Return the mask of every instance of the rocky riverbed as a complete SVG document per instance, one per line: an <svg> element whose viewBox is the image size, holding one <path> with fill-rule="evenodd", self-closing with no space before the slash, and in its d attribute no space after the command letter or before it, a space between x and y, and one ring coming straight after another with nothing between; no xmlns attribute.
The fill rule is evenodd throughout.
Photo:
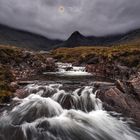
<svg viewBox="0 0 140 140"><path fill-rule="evenodd" d="M56 71L52 72L46 72L43 74L38 75L29 78L31 80L16 80L15 82L11 82L10 87L15 90L13 95L10 97L15 96L15 97L24 98L28 96L30 94L23 88L27 85L34 84L36 83L44 85L45 83L49 84L51 83L56 84L54 83L62 84L65 86L63 87L65 91L70 91L86 85L94 87L94 90L97 91L96 96L98 98L103 102L103 106L106 110L110 111L114 111L121 114L126 117L134 119L132 120L137 123L137 126L140 126L140 78L140 74L138 73L130 79L128 80L117 80L105 79L97 77L85 71L84 67L74 67L70 64L58 63L54 65L57 66ZM64 106L69 106L71 109L70 103L70 99L68 96L67 99L64 103ZM8 99L8 103L10 101L9 97Z"/></svg>
<svg viewBox="0 0 140 140"><path fill-rule="evenodd" d="M57 140L58 138L62 140L68 139L77 140L97 139L102 140L117 140L121 139L128 140L134 139L135 140L139 140L140 133L139 132L139 123L131 123L134 122L139 122L137 117L134 121L129 119L130 115L125 114L121 115L117 113L120 108L121 113L125 113L123 109L127 106L126 101L129 95L127 93L123 93L119 90L122 90L121 83L113 84L115 83L96 81L90 83L90 80L80 79L74 78L76 79L71 80L45 81L33 81L15 92L15 96L10 104L6 107L1 110L0 125L0 138L3 140L13 140L17 139L26 140L31 139L29 140L38 139L36 140L44 139L48 139ZM127 111L131 111L131 114L135 113L138 108L134 111L130 110L133 109L129 107ZM133 102L134 105L134 100L131 99L131 103L129 105ZM123 94L127 94L123 99ZM139 106L137 103L137 107Z"/></svg>
<svg viewBox="0 0 140 140"><path fill-rule="evenodd" d="M81 132L81 126L86 134L90 139L97 138L103 140L106 138L115 140L119 138L129 140L133 139L138 140L140 124L140 74L138 69L133 70L127 67L118 65L114 63L98 63L95 60L86 64L78 62L74 63L59 63L47 53L35 52L28 50L21 49L13 47L11 48L7 47L7 48L0 47L0 54L2 59L0 61L0 112L1 116L0 123L5 122L5 118L11 118L11 122L8 124L1 124L5 127L0 127L0 130L8 130L12 133L18 132L12 140L19 138L19 134L21 135L21 139L25 140L31 136L39 140L41 138L34 136L39 133L37 125L44 131L45 135L49 138L52 131L57 131L56 127L53 126L49 119L47 122L52 129L48 130L46 123L47 118L43 119L45 124L39 120L43 117L52 117L51 120L56 119L55 116L59 116L55 124L64 132L66 128L58 124L61 119L61 116L71 121L73 117L77 119L72 126L66 121L67 126L67 131L71 133L71 136L65 135L67 136L60 135L61 131L57 132L61 138L67 138L80 139L79 136L70 131L71 127L77 128L78 131ZM100 123L91 118L97 113L101 112L98 117L102 114L103 116L100 121L104 120L107 123ZM110 135L108 131L99 125L109 125L115 123L112 129L112 134ZM98 136L94 135L94 136L88 135L93 133L96 129L94 129L93 125L97 125L98 130L101 130ZM0 134L0 138L3 140L11 140L9 135L4 134ZM84 128L82 127L87 118L92 123L91 125L87 122L85 126ZM125 135L121 137L120 131L122 131L125 130ZM21 107L25 115L20 115L23 113L17 110ZM49 110L53 108L53 115ZM32 127L34 127L34 131L30 132ZM54 132L53 137L58 136ZM24 124L25 120L29 125ZM19 119L15 117L16 113ZM44 137L41 133L40 137ZM83 118L78 118L82 115ZM77 112L77 110L81 111L83 112ZM44 110L48 111L47 114ZM85 131L87 129L87 134ZM92 133L89 131L92 130Z"/></svg>
<svg viewBox="0 0 140 140"><path fill-rule="evenodd" d="M34 76L35 75L37 75L47 70L48 71L55 71L55 64L53 59L49 57L48 56L46 53L36 52L31 50L23 49L15 47L9 46L0 46L0 102L6 102L10 100L10 96L11 97L14 95L11 93L15 92L15 91L18 87L17 83L22 80L27 80Z"/></svg>
<svg viewBox="0 0 140 140"><path fill-rule="evenodd" d="M47 80L48 79L52 81L48 81L47 83L57 83L62 84L64 85L63 89L67 91L70 91L79 87L81 87L87 85L94 87L94 91L97 91L96 96L98 98L103 102L103 106L106 110L110 111L114 111L118 113L120 113L125 117L131 118L135 123L136 121L136 125L140 127L140 76L139 73L136 77L130 80L124 81L119 80L113 81L108 81L110 80L105 81L101 81L104 79L100 79L100 81L96 81L98 80L94 77L83 78L79 77L74 78L68 77L63 77L59 78L49 76L51 77L47 78L49 77L45 75ZM18 84L22 85L19 89L18 88L14 94L14 95L20 98L23 98L29 95L23 87L25 87L23 85L38 83L39 83L43 85L46 83L45 77L43 81L38 80L29 82L27 81L25 81ZM68 97L64 104L64 106L70 106L70 98Z"/></svg>

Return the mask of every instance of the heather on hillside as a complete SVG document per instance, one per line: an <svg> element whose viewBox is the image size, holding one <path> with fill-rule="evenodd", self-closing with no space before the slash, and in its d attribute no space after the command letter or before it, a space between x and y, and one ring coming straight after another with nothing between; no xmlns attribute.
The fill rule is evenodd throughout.
<svg viewBox="0 0 140 140"><path fill-rule="evenodd" d="M115 61L120 63L123 65L130 67L140 67L140 47L138 46L131 46L119 45L121 46L103 47L99 47L101 46L95 47L88 47L84 46L73 48L60 48L56 49L51 52L51 56L52 56L57 59L64 62L71 62L86 63L92 58L97 58L107 60L105 61L115 62Z"/></svg>

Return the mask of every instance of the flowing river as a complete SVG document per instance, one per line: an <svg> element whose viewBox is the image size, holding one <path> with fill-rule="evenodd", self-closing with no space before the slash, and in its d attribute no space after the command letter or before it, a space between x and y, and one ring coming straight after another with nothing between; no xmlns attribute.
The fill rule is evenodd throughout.
<svg viewBox="0 0 140 140"><path fill-rule="evenodd" d="M79 76L86 77L83 81L88 78L92 75L86 72L85 71L84 67L73 67L59 64L59 71L55 73L46 72L44 76L55 75L54 77L60 77L61 80L53 81L37 82L28 85L23 88L26 92L26 97L21 99L17 97L13 98L12 104L8 107L1 113L0 122L0 140L140 140L140 133L130 127L129 123L126 121L118 114L114 112L107 112L103 107L101 100L96 97L97 90L95 90L94 85L89 84L89 82L84 82L84 84L78 84L76 85L71 83L76 83L77 79L72 81L64 79L62 83L62 77L75 77Z"/></svg>

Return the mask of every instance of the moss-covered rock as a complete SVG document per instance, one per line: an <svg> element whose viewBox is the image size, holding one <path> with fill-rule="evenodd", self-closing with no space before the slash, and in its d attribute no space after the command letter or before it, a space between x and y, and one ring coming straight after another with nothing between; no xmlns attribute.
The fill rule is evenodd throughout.
<svg viewBox="0 0 140 140"><path fill-rule="evenodd" d="M50 69L52 69L51 70L55 68L55 65L53 61L49 59L48 60L48 55L44 53L42 55L42 53L30 50L24 49L19 48L11 46L2 46L1 44L0 49L0 64L8 67L10 68L8 68L12 73L16 79L17 80L29 78L30 76L39 73L37 72L41 73L42 71L46 71ZM6 70L8 70L4 68L3 71ZM8 74L4 75L7 76L8 76ZM6 79L6 78L7 77L3 78Z"/></svg>
<svg viewBox="0 0 140 140"><path fill-rule="evenodd" d="M0 103L6 103L10 102L12 96L12 92L8 90L0 90Z"/></svg>
<svg viewBox="0 0 140 140"><path fill-rule="evenodd" d="M0 65L0 103L2 103L9 102L11 98L12 94L12 89L10 87L10 82L14 80L14 78L9 68L10 67L8 67L4 65Z"/></svg>
<svg viewBox="0 0 140 140"><path fill-rule="evenodd" d="M39 52L31 51L32 50L23 49L11 46L0 45L0 103L6 102L10 101L10 99L13 93L16 89L15 87L11 86L11 82L21 80L26 80L28 77L28 79L33 75L38 74L36 73L41 73L44 71L51 70L55 69L55 65L53 60L48 58L47 54L43 54Z"/></svg>

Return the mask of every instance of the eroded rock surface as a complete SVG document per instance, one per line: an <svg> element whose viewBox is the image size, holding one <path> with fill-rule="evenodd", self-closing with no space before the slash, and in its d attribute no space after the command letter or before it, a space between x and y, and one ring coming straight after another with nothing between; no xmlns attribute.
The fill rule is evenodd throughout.
<svg viewBox="0 0 140 140"><path fill-rule="evenodd" d="M110 86L98 91L97 96L99 98L103 101L105 109L111 111L115 111L119 113L122 113L124 116L132 118L136 121L137 125L139 125L140 127L140 75L136 75L138 76L133 79L128 81L117 81L115 85L116 86Z"/></svg>

